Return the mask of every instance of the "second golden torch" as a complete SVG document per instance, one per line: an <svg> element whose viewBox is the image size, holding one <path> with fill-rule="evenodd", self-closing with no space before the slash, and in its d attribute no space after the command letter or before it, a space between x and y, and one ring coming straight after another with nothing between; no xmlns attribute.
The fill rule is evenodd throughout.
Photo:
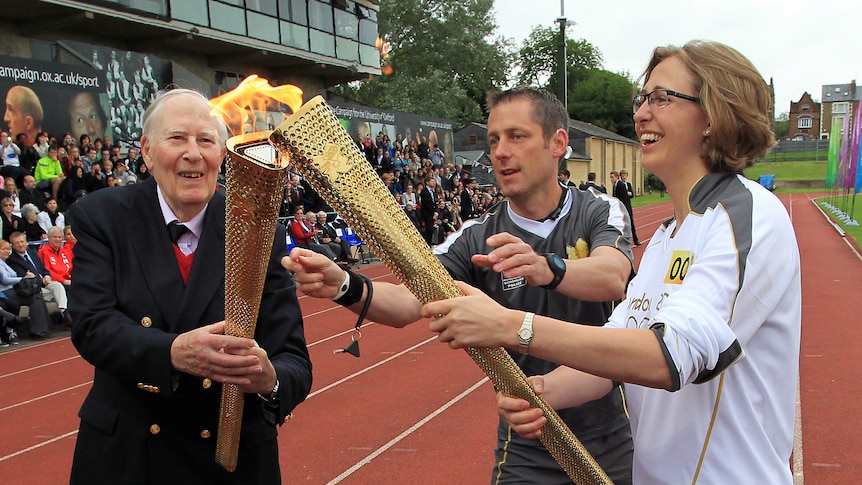
<svg viewBox="0 0 862 485"><path fill-rule="evenodd" d="M326 201L357 233L417 298L423 303L460 296L460 290L360 152L331 109L321 97L317 95L271 133L269 140L293 166ZM526 399L534 407L541 408L548 419L541 437L542 442L574 482L580 484L611 484L610 480L553 409L533 391L523 372L503 349L470 348L466 351L485 372L498 389L510 395Z"/></svg>

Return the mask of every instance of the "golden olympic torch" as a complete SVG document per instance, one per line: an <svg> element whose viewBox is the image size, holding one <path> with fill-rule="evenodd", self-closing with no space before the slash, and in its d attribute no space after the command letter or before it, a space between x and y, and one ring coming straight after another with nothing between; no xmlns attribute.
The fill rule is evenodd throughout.
<svg viewBox="0 0 862 485"><path fill-rule="evenodd" d="M247 338L253 338L283 192L287 179L286 165L279 164L280 157L271 146L261 146L258 142L269 134L257 132L230 138L227 142L229 157L227 164L225 272L225 334ZM236 468L245 394L239 391L236 385L223 384L221 407L217 437L216 462L231 472Z"/></svg>
<svg viewBox="0 0 862 485"><path fill-rule="evenodd" d="M460 290L368 163L324 99L318 96L309 101L273 131L269 140L291 164L368 245L420 301L425 302L461 296ZM467 352L489 377L498 389L510 395L525 399L534 407L541 408L548 419L541 436L542 442L574 482L581 484L611 484L609 478L545 400L535 394L522 371L502 348L468 348Z"/></svg>
<svg viewBox="0 0 862 485"><path fill-rule="evenodd" d="M264 79L252 74L245 79L233 90L209 101L213 107L212 114L223 119L232 133L252 132L229 138L226 143L229 156L227 161L225 273L225 331L227 335L254 338L256 324L283 192L287 182L287 167L279 153L265 141L270 132L254 132L259 123L267 123L269 114L276 111L280 102L295 111L302 105L302 92L298 87L288 85L273 87ZM236 470L245 394L234 385L224 384L222 391L216 453L216 462L229 471Z"/></svg>

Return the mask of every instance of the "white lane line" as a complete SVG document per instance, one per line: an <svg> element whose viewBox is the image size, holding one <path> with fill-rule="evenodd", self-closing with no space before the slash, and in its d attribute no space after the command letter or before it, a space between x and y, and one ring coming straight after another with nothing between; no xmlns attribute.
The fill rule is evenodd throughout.
<svg viewBox="0 0 862 485"><path fill-rule="evenodd" d="M0 379L10 377L32 371L51 366L74 360L81 359L80 355L76 355L74 356L59 360L39 365L13 372L8 374L0 375Z"/></svg>
<svg viewBox="0 0 862 485"><path fill-rule="evenodd" d="M404 439L431 420L490 380L486 377L481 380L433 412L376 450L330 481L327 485L331 485L339 483L362 467L368 464L375 458L389 449Z"/></svg>
<svg viewBox="0 0 862 485"><path fill-rule="evenodd" d="M796 407L794 427L794 442L792 454L793 480L794 485L804 485L803 460L802 427L801 416L801 396L800 389L801 381L798 379L796 402Z"/></svg>
<svg viewBox="0 0 862 485"><path fill-rule="evenodd" d="M91 380L86 382L63 389L47 394L31 399L14 404L8 406L3 408L0 408L0 412L6 411L14 408L33 403L40 400L60 394L85 386L91 385L93 381Z"/></svg>
<svg viewBox="0 0 862 485"><path fill-rule="evenodd" d="M311 393L307 396L306 401L317 395L369 371L401 356L413 350L437 339L436 335L415 345L393 355L379 362L338 380L318 390Z"/></svg>
<svg viewBox="0 0 862 485"><path fill-rule="evenodd" d="M10 459L25 453L39 448L60 440L74 435L78 433L78 429L58 436L48 440L18 451L2 457L0 457L0 462Z"/></svg>

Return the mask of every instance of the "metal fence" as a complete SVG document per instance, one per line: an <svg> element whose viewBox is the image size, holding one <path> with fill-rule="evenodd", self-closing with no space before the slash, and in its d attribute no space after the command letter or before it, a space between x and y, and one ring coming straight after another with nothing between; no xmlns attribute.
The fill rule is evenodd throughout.
<svg viewBox="0 0 862 485"><path fill-rule="evenodd" d="M809 140L803 141L783 140L778 143L767 156L764 161L797 161L820 160L826 160L828 154L829 140Z"/></svg>

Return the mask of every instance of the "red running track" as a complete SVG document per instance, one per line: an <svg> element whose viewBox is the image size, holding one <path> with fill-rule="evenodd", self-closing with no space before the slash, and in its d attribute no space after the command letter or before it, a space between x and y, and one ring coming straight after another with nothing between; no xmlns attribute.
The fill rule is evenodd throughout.
<svg viewBox="0 0 862 485"><path fill-rule="evenodd" d="M347 345L356 316L331 302L300 297L314 370L314 386L308 399L297 408L294 419L280 429L280 455L284 483L424 483L428 484L487 483L492 465L496 418L492 387L466 353L436 343L424 320L401 330L366 322L362 330L361 358L331 352ZM853 303L862 293L862 262L822 217L806 194L781 195L793 218L802 251L803 275L803 340L801 357L802 441L804 478L811 483L862 483L860 407L855 391L856 350L862 336ZM92 368L78 356L67 336L52 341L0 351L0 480L3 484L54 484L67 482L78 424L77 411L92 381ZM660 223L671 216L670 201L635 209L635 219L644 244ZM387 268L377 264L361 271L373 279L395 281ZM634 249L637 259L645 246Z"/></svg>

